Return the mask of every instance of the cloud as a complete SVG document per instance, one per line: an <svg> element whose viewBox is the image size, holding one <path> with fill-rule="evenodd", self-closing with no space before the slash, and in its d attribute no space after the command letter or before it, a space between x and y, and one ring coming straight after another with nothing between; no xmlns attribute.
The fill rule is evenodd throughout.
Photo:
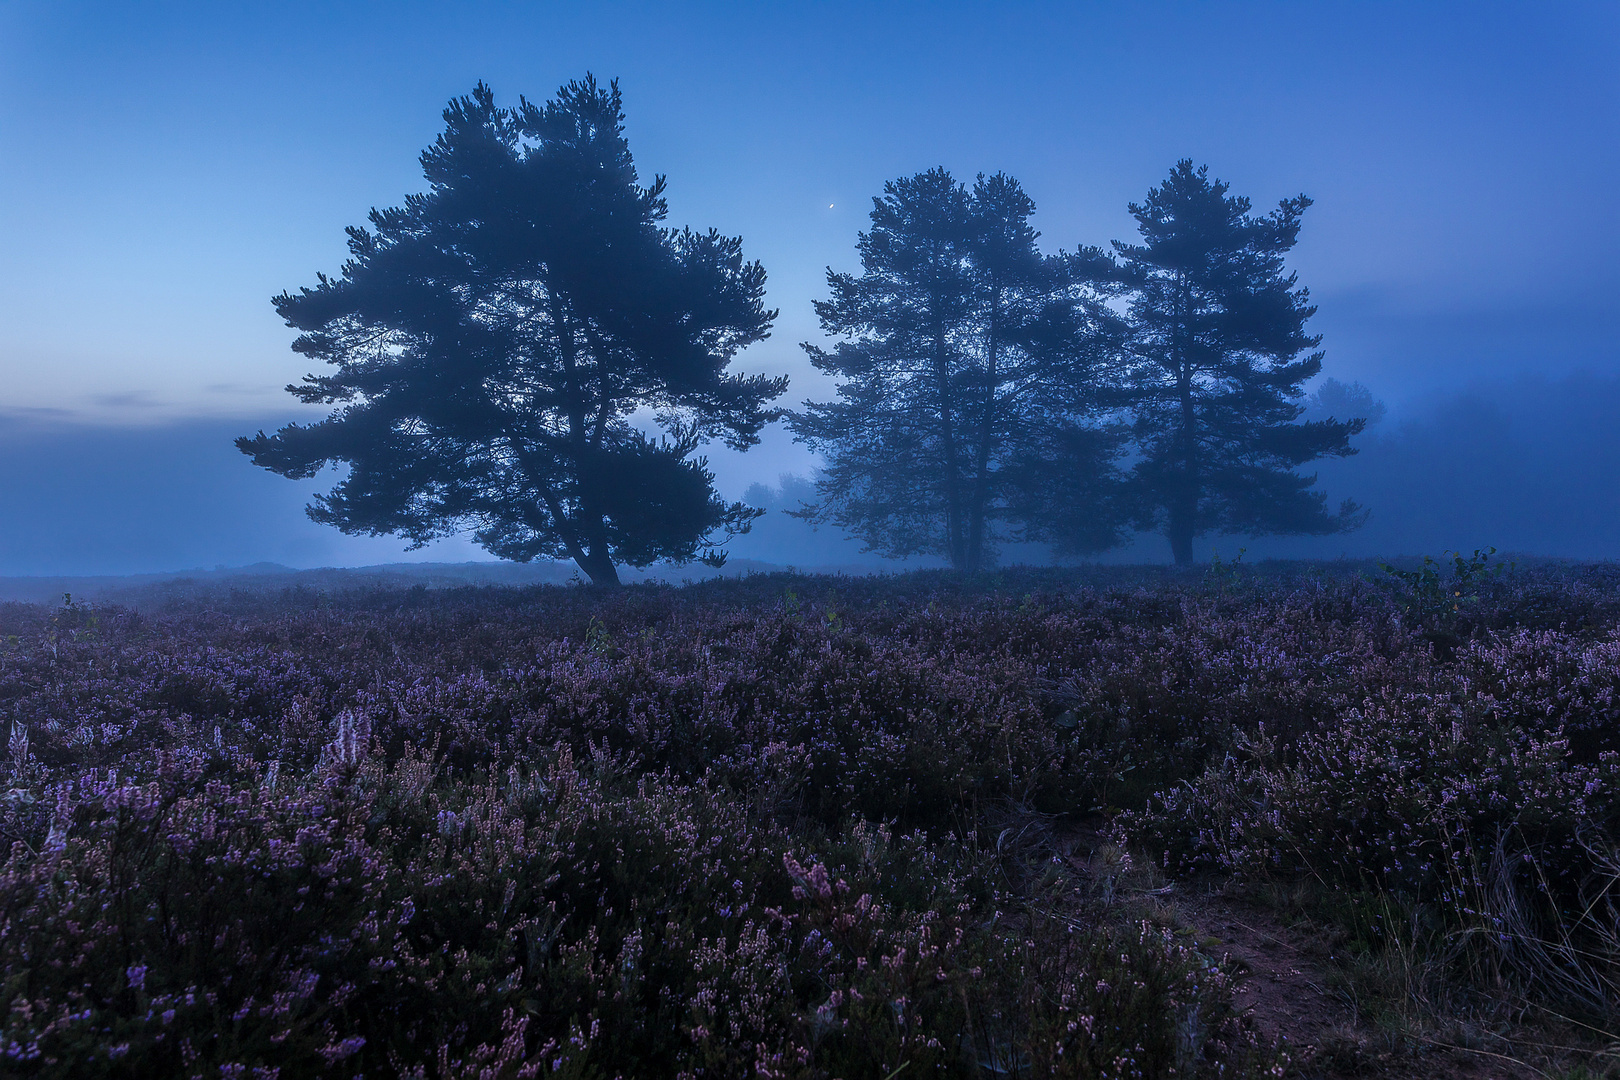
<svg viewBox="0 0 1620 1080"><path fill-rule="evenodd" d="M0 575L117 574L164 571L222 564L237 566L264 561L296 566L355 565L433 558L455 562L483 555L467 542L452 541L408 555L404 540L347 536L309 520L303 510L313 494L330 485L330 477L296 483L254 467L231 443L237 435L280 426L275 420L200 420L143 426L73 423L0 425L0 505L5 508L6 528L0 530Z"/></svg>
<svg viewBox="0 0 1620 1080"><path fill-rule="evenodd" d="M58 407L30 406L9 406L0 408L0 418L19 420L65 419L75 415L71 410Z"/></svg>
<svg viewBox="0 0 1620 1080"><path fill-rule="evenodd" d="M156 400L146 391L138 390L127 390L122 392L93 394L88 396L88 400L100 408L114 410L134 409L143 411L162 407L164 403Z"/></svg>
<svg viewBox="0 0 1620 1080"><path fill-rule="evenodd" d="M1250 556L1315 557L1427 554L1494 546L1504 551L1583 559L1620 559L1620 428L1612 419L1620 413L1620 376L1582 372L1557 379L1533 375L1481 381L1429 395L1408 406L1401 421L1385 424L1356 440L1361 452L1352 458L1317 463L1320 489L1328 492L1330 505L1348 496L1373 510L1368 524L1357 533L1323 538L1262 538L1249 543ZM1235 549L1236 541L1215 541L1223 552Z"/></svg>
<svg viewBox="0 0 1620 1080"><path fill-rule="evenodd" d="M234 382L222 382L204 385L203 389L206 393L221 396L250 397L279 397L283 389L281 386L268 384L250 384Z"/></svg>

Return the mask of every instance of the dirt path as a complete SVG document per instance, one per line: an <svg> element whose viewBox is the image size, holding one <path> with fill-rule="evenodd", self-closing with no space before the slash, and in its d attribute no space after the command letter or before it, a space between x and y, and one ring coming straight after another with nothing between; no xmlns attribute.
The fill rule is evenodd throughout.
<svg viewBox="0 0 1620 1080"><path fill-rule="evenodd" d="M1238 1003L1248 1008L1258 1030L1288 1047L1303 1076L1328 1078L1375 1077L1384 1080L1517 1080L1543 1077L1543 1072L1501 1056L1438 1045L1416 1054L1381 1051L1376 1033L1357 1023L1352 1006L1328 988L1331 954L1325 942L1283 925L1266 910L1240 900L1218 895L1176 897L1173 907L1178 919L1209 955L1229 958L1244 973L1238 987Z"/></svg>
<svg viewBox="0 0 1620 1080"><path fill-rule="evenodd" d="M1322 1080L1541 1080L1548 1075L1529 1065L1483 1051L1433 1045L1417 1052L1393 1052L1387 1039L1359 1018L1346 996L1331 989L1332 950L1328 941L1285 924L1266 908L1222 892L1200 892L1193 886L1176 884L1154 889L1144 897L1155 911L1212 958L1229 960L1240 975L1236 994L1260 1033L1287 1046L1299 1077ZM1117 854L1106 836L1088 828L1051 838L1072 867L1095 883L1118 872Z"/></svg>
<svg viewBox="0 0 1620 1080"><path fill-rule="evenodd" d="M1231 957L1245 974L1237 992L1261 1031L1296 1048L1296 1056L1311 1057L1350 1022L1349 1010L1325 989L1326 973L1313 958L1309 943L1267 919L1263 913L1240 908L1213 898L1190 900L1182 898L1174 905L1180 920L1192 930L1202 949L1212 955Z"/></svg>

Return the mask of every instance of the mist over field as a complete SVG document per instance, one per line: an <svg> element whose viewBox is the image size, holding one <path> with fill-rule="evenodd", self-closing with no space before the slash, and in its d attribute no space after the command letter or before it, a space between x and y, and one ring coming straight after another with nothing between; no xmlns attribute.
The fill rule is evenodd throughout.
<svg viewBox="0 0 1620 1080"><path fill-rule="evenodd" d="M1354 440L1358 455L1313 466L1331 502L1349 496L1372 510L1368 522L1354 533L1327 537L1207 537L1200 541L1202 559L1217 551L1224 557L1321 559L1411 556L1494 546L1501 551L1573 559L1620 559L1620 377L1584 372L1556 378L1528 376L1426 394L1385 414ZM291 483L245 465L228 440L255 425L250 422L208 420L134 428L99 428L15 423L0 430L0 504L6 507L8 527L0 533L0 576L121 575L272 563L297 568L420 561L449 562L488 560L471 542L442 542L413 553L395 538L348 537L309 521L301 510L320 482ZM814 498L811 468L757 477L748 455L729 455L717 479L723 494L769 509L769 513L730 545L731 559L783 567L892 570L939 564L936 560L888 560L862 551L860 542L833 526L814 528L784 513ZM1168 562L1169 553L1162 537L1142 535L1102 557L1105 562ZM1002 562L1045 563L1051 554L1040 546L1004 547ZM665 570L674 579L705 574L704 567ZM558 563L558 579L568 581L571 568Z"/></svg>
<svg viewBox="0 0 1620 1080"><path fill-rule="evenodd" d="M1351 533L1326 537L1207 536L1200 541L1201 557L1282 558L1319 559L1417 556L1495 546L1499 551L1571 559L1620 559L1620 426L1620 377L1583 372L1556 379L1528 376L1424 394L1395 413L1372 393L1334 401L1342 418L1346 405L1373 418L1365 433L1353 439L1357 455L1311 466L1330 503L1351 497L1372 511L1365 525ZM855 561L859 544L837 532L811 533L781 512L814 498L813 486L804 476L790 476L774 485L762 485L746 496L772 508L772 515L734 545L737 554L760 560L808 566ZM1138 534L1127 544L1099 556L1106 563L1167 562L1169 554L1162 537ZM1051 556L1040 546L1008 545L1002 553L1006 562L1041 563ZM1325 418L1331 411L1313 395L1303 419Z"/></svg>

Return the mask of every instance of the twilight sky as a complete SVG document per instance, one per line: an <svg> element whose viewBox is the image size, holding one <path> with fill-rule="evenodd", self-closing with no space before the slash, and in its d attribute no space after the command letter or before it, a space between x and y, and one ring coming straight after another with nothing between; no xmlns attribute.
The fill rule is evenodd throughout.
<svg viewBox="0 0 1620 1080"><path fill-rule="evenodd" d="M773 338L742 355L743 368L794 375L789 400L827 393L796 347L816 332L809 301L821 294L825 267L854 268L853 242L883 181L943 163L961 178L1003 169L1024 182L1048 250L1133 237L1127 206L1188 155L1265 208L1298 191L1314 197L1292 264L1319 304L1328 375L1364 382L1400 416L1431 395L1484 382L1618 372L1620 7L1612 4L947 4L134 4L0 1L0 425L12 450L2 466L49 479L65 433L86 426L115 446L123 427L133 456L155 429L275 426L305 415L280 388L306 371L267 298L340 266L344 227L422 187L416 156L438 133L443 103L485 79L502 101L545 97L586 70L621 82L638 169L669 175L671 223L737 233L770 273L770 303L783 311ZM725 495L809 460L779 433L745 457L712 453ZM311 485L258 476L226 443L217 466L279 495L291 531ZM6 525L21 531L51 506L30 504ZM314 559L376 559L340 544ZM0 550L0 573L32 571ZM25 432L50 429L31 460Z"/></svg>

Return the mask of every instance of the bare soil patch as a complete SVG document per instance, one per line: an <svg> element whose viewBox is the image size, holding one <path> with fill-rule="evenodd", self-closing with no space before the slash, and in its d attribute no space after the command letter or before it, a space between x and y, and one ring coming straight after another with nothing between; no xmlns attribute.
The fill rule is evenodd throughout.
<svg viewBox="0 0 1620 1080"><path fill-rule="evenodd" d="M1233 891L1182 883L1165 884L1124 864L1106 834L1089 825L1055 839L1066 862L1111 904L1139 908L1141 915L1173 928L1211 958L1237 973L1237 998L1262 1036L1286 1047L1296 1076L1316 1080L1521 1080L1540 1080L1553 1074L1498 1052L1447 1045L1436 1041L1398 1046L1390 1034L1361 1016L1342 989L1333 942L1328 935L1284 922L1275 912Z"/></svg>
<svg viewBox="0 0 1620 1080"><path fill-rule="evenodd" d="M1432 1044L1413 1052L1390 1049L1388 1035L1361 1021L1343 994L1332 990L1334 952L1328 939L1286 925L1265 909L1241 898L1214 894L1175 896L1173 908L1179 922L1211 957L1230 961L1242 975L1237 992L1259 1031L1287 1046L1301 1076L1330 1078L1375 1077L1384 1080L1512 1080L1546 1075L1532 1066L1492 1052Z"/></svg>

